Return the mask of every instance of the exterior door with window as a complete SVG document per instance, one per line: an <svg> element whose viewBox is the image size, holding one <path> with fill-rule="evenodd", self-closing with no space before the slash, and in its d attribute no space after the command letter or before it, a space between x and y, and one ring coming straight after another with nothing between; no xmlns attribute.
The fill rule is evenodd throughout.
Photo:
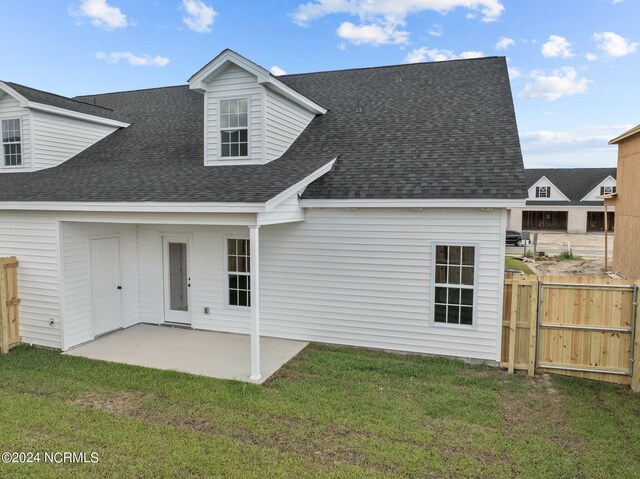
<svg viewBox="0 0 640 479"><path fill-rule="evenodd" d="M164 262L164 290L165 322L185 324L191 324L191 315L190 292L191 281L190 274L190 238L186 236L165 236L163 240Z"/></svg>

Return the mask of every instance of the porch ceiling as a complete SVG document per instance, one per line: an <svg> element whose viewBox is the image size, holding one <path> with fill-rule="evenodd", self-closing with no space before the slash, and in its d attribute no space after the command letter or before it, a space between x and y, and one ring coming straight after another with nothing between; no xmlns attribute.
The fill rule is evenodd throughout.
<svg viewBox="0 0 640 479"><path fill-rule="evenodd" d="M173 370L198 375L226 379L232 379L249 382L250 370L250 336L243 335L139 324L126 329L114 332L63 353L68 355L166 370ZM309 343L300 341L263 337L261 341L261 357L262 379L257 383L262 383L302 350Z"/></svg>

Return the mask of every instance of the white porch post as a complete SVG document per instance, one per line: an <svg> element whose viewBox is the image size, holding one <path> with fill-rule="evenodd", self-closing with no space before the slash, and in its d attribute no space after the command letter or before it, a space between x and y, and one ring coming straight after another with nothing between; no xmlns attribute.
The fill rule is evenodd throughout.
<svg viewBox="0 0 640 479"><path fill-rule="evenodd" d="M262 378L260 364L260 298L259 275L259 230L260 226L256 225L254 226L249 226L250 232L250 258L251 306L251 373L250 380L254 381L258 381Z"/></svg>

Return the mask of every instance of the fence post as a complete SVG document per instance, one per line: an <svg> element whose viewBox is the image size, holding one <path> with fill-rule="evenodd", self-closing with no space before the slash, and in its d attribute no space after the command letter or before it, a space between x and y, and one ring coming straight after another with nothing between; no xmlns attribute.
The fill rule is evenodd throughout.
<svg viewBox="0 0 640 479"><path fill-rule="evenodd" d="M8 298L7 275L5 262L0 260L0 354L7 354L9 351L9 317L7 304Z"/></svg>
<svg viewBox="0 0 640 479"><path fill-rule="evenodd" d="M528 376L534 376L535 372L535 368L537 351L537 324L539 300L539 282L537 281L531 283L531 296L529 308L530 331L529 344L528 371Z"/></svg>
<svg viewBox="0 0 640 479"><path fill-rule="evenodd" d="M515 359L517 336L517 329L518 313L519 309L518 305L519 301L520 288L518 282L514 281L512 285L511 306L510 323L509 350L508 359L508 373L513 375L515 367Z"/></svg>
<svg viewBox="0 0 640 479"><path fill-rule="evenodd" d="M632 347L634 352L633 356L631 385L631 389L635 392L640 392L640 314L638 314L638 285L640 281L639 279L634 285L634 291L632 309L633 313L632 316L635 322L634 326L634 343Z"/></svg>

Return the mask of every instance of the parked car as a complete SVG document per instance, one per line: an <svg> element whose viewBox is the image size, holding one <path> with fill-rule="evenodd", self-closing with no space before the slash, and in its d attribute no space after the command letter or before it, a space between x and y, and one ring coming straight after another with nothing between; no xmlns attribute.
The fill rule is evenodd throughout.
<svg viewBox="0 0 640 479"><path fill-rule="evenodd" d="M515 231L511 230L507 230L506 233L506 244L509 245L522 246L525 244L526 240L523 238L522 233Z"/></svg>

